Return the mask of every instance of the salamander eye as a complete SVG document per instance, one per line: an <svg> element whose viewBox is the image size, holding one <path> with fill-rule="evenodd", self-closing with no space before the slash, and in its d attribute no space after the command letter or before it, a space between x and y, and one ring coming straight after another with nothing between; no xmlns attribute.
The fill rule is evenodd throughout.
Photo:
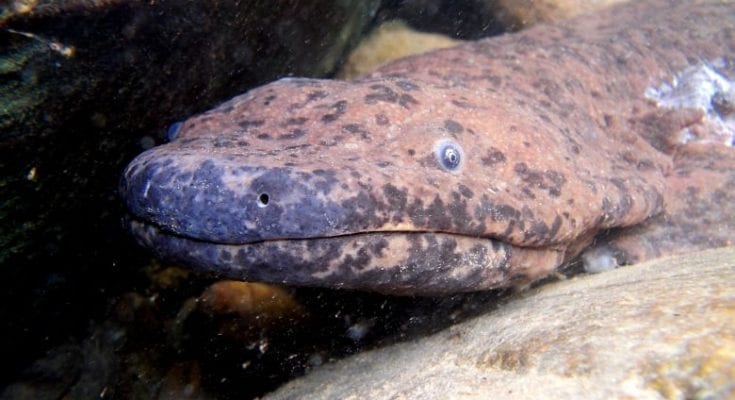
<svg viewBox="0 0 735 400"><path fill-rule="evenodd" d="M179 121L174 123L173 123L168 127L167 132L167 138L169 142L173 141L174 140L178 137L180 132L183 125L183 122Z"/></svg>
<svg viewBox="0 0 735 400"><path fill-rule="evenodd" d="M440 140L435 146L435 152L437 160L442 168L450 172L454 172L459 170L461 166L463 157L463 152L460 146L455 142L448 140Z"/></svg>

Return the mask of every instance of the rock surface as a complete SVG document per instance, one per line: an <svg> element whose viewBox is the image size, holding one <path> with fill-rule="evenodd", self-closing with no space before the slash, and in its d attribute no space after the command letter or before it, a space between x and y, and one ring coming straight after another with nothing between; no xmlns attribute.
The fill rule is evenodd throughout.
<svg viewBox="0 0 735 400"><path fill-rule="evenodd" d="M582 276L521 293L493 312L457 325L419 341L399 344L362 354L325 366L265 397L270 400L299 398L306 392L313 398L344 399L371 398L425 399L548 398L732 398L735 394L735 331L735 248L723 248L657 260L600 274Z"/></svg>
<svg viewBox="0 0 735 400"><path fill-rule="evenodd" d="M341 79L354 79L373 71L383 65L397 59L459 44L462 42L440 34L420 32L413 29L400 20L395 20L384 23L377 28L353 50L340 70L337 76Z"/></svg>

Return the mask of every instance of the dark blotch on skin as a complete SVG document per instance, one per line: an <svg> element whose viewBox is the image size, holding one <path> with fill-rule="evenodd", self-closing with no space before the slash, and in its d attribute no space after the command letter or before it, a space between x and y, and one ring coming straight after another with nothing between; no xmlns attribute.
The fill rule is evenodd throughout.
<svg viewBox="0 0 735 400"><path fill-rule="evenodd" d="M464 129L462 125L455 121L450 119L448 119L444 121L444 127L447 131L451 133L456 134L463 132Z"/></svg>
<svg viewBox="0 0 735 400"><path fill-rule="evenodd" d="M394 223L397 217L400 221L400 215L402 215L407 203L407 190L405 189L401 190L392 184L388 183L383 186L383 192L385 196L388 203L395 214Z"/></svg>
<svg viewBox="0 0 735 400"><path fill-rule="evenodd" d="M344 265L357 270L363 270L369 263L372 257L368 253L367 249L364 248L360 248L357 253L357 256L353 258L351 255L346 256L345 259Z"/></svg>
<svg viewBox="0 0 735 400"><path fill-rule="evenodd" d="M521 192L525 195L526 198L532 199L536 199L536 197L534 193L532 192L530 187L526 186L525 186L521 188Z"/></svg>
<svg viewBox="0 0 735 400"><path fill-rule="evenodd" d="M463 184L459 184L458 186L459 190L462 195L463 196L467 198L472 198L474 194L470 188Z"/></svg>
<svg viewBox="0 0 735 400"><path fill-rule="evenodd" d="M308 121L308 118L304 117L299 117L297 118L288 118L283 124L283 126L302 125L307 121Z"/></svg>
<svg viewBox="0 0 735 400"><path fill-rule="evenodd" d="M313 175L320 179L314 181L313 185L316 190L326 195L330 193L337 184L336 172L333 170L326 170L318 169L313 171Z"/></svg>
<svg viewBox="0 0 735 400"><path fill-rule="evenodd" d="M492 166L499 163L504 163L506 160L504 153L498 149L494 147L490 147L485 156L481 157L481 160L484 166Z"/></svg>
<svg viewBox="0 0 735 400"><path fill-rule="evenodd" d="M486 76L486 80L490 83L493 89L497 89L501 86L502 82L502 78L499 76L491 74L490 74Z"/></svg>
<svg viewBox="0 0 735 400"><path fill-rule="evenodd" d="M521 219L521 214L518 210L511 206L506 204L496 204L491 201L487 195L483 195L480 203L475 210L475 216L477 220L484 220L488 215L494 222L503 221L508 221L513 226L515 220Z"/></svg>
<svg viewBox="0 0 735 400"><path fill-rule="evenodd" d="M363 127L362 125L358 124L347 124L342 126L343 130L352 134L360 134L360 137L365 140L369 140L370 138L370 132Z"/></svg>
<svg viewBox="0 0 735 400"><path fill-rule="evenodd" d="M559 197L561 193L561 188L566 182L566 178L561 174L558 171L550 170L545 172L545 178L553 184L549 186L549 194L554 197Z"/></svg>
<svg viewBox="0 0 735 400"><path fill-rule="evenodd" d="M437 195L431 204L426 208L426 214L430 225L441 231L447 231L451 229L452 225L452 219L447 212L447 208L442 200Z"/></svg>
<svg viewBox="0 0 735 400"><path fill-rule="evenodd" d="M213 145L216 148L230 148L234 147L234 143L230 140L226 138L215 138Z"/></svg>
<svg viewBox="0 0 735 400"><path fill-rule="evenodd" d="M238 123L239 126L245 131L249 130L250 128L263 126L262 125L264 124L264 120L243 120Z"/></svg>
<svg viewBox="0 0 735 400"><path fill-rule="evenodd" d="M417 100L411 96L407 94L402 94L400 97L399 104L403 107L407 109L410 108L410 105L414 105L419 104Z"/></svg>
<svg viewBox="0 0 735 400"><path fill-rule="evenodd" d="M521 162L514 165L514 170L519 177L528 185L521 190L532 198L536 198L531 192L530 188L534 188L546 190L551 197L559 197L561 193L561 189L566 182L565 177L558 172L551 170L543 172L538 170L534 170L528 167L525 163Z"/></svg>
<svg viewBox="0 0 735 400"><path fill-rule="evenodd" d="M325 140L320 140L319 144L326 147L332 147L337 145L342 142L342 140L345 138L341 135L337 135L332 137Z"/></svg>
<svg viewBox="0 0 735 400"><path fill-rule="evenodd" d="M603 120L605 127L609 127L607 128L613 127L614 123L615 125L615 121L614 117L608 114L604 114L603 116Z"/></svg>
<svg viewBox="0 0 735 400"><path fill-rule="evenodd" d="M366 95L364 99L365 103L370 105L375 104L378 102L385 102L398 104L407 109L409 109L411 105L415 105L419 103L411 96L407 94L399 94L390 88L384 85L375 84L370 86L370 89L374 90L374 92Z"/></svg>
<svg viewBox="0 0 735 400"><path fill-rule="evenodd" d="M383 114L376 114L375 117L376 124L380 126L385 126L389 124L390 122L388 118L388 117Z"/></svg>
<svg viewBox="0 0 735 400"><path fill-rule="evenodd" d="M470 103L466 101L460 100L452 100L451 103L459 108L468 109L474 108L474 106Z"/></svg>
<svg viewBox="0 0 735 400"><path fill-rule="evenodd" d="M361 190L356 196L344 200L340 202L341 206L344 211L344 220L349 222L354 226L370 226L371 224L380 225L385 223L389 220L387 216L379 215L378 211L379 203L375 197Z"/></svg>
<svg viewBox="0 0 735 400"><path fill-rule="evenodd" d="M552 100L558 99L560 96L559 94L562 90L559 84L552 80L545 78L541 78L533 83L533 87L542 93L548 98ZM549 76L548 72L541 69L538 72L540 77Z"/></svg>
<svg viewBox="0 0 735 400"><path fill-rule="evenodd" d="M326 124L326 123L330 123L335 121L345 114L347 107L348 103L344 100L340 100L329 107L334 110L333 113L323 115L321 118L321 121Z"/></svg>
<svg viewBox="0 0 735 400"><path fill-rule="evenodd" d="M398 87L406 91L418 90L419 86L412 82L408 81L399 81L395 83Z"/></svg>
<svg viewBox="0 0 735 400"><path fill-rule="evenodd" d="M295 139L304 136L306 133L306 131L302 129L295 129L290 132L285 134L283 134L278 137L280 140L284 140Z"/></svg>
<svg viewBox="0 0 735 400"><path fill-rule="evenodd" d="M389 244L387 240L383 238L371 243L369 247L371 253L374 255L378 257L382 257L383 255L383 251L387 248Z"/></svg>
<svg viewBox="0 0 735 400"><path fill-rule="evenodd" d="M468 211L467 202L463 197L462 193L456 191L451 193L452 198L448 205L448 210L454 221L467 221L468 227L467 225L468 232L475 231L481 233L484 227L471 223L472 218Z"/></svg>
<svg viewBox="0 0 735 400"><path fill-rule="evenodd" d="M263 140L268 140L272 139L271 135L267 133L261 133L257 135L257 138Z"/></svg>
<svg viewBox="0 0 735 400"><path fill-rule="evenodd" d="M309 93L306 101L307 103L316 100L322 99L328 96L327 92L320 90L316 91L314 91Z"/></svg>
<svg viewBox="0 0 735 400"><path fill-rule="evenodd" d="M370 89L374 90L374 92L366 95L364 99L366 104L374 104L380 101L394 103L396 103L398 98L398 94L390 88L385 85L371 85Z"/></svg>
<svg viewBox="0 0 735 400"><path fill-rule="evenodd" d="M655 169L656 165L650 160L646 159L640 160L631 152L626 152L621 154L621 159L626 163L630 165L635 166L636 169L640 171L649 171Z"/></svg>
<svg viewBox="0 0 735 400"><path fill-rule="evenodd" d="M310 147L310 145L308 144L299 144L301 145L296 145L284 147L284 150L288 151L292 150L303 149Z"/></svg>
<svg viewBox="0 0 735 400"><path fill-rule="evenodd" d="M537 221L535 220L530 223L528 228L524 232L524 240L531 243L536 242L540 242L552 236L550 228L542 221Z"/></svg>
<svg viewBox="0 0 735 400"><path fill-rule="evenodd" d="M645 160L640 160L636 166L637 170L642 171L650 171L656 168L656 166L653 162L653 161L647 159Z"/></svg>
<svg viewBox="0 0 735 400"><path fill-rule="evenodd" d="M581 150L580 146L574 139L570 138L571 134L572 133L565 132L565 137L569 138L567 140L571 143L570 150L571 150L573 154L580 154Z"/></svg>

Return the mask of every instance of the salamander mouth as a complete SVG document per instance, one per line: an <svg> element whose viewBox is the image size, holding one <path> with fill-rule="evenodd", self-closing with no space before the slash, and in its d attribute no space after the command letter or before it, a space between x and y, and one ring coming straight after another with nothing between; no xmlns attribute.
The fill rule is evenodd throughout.
<svg viewBox="0 0 735 400"><path fill-rule="evenodd" d="M160 257L177 261L191 268L226 278L294 285L366 290L392 294L437 295L486 289L511 284L519 279L539 274L531 269L552 270L561 262L564 253L553 249L531 249L516 247L498 240L466 235L436 232L416 231L361 232L341 236L260 240L247 243L218 243L189 238L164 231L153 225L133 219L129 221L131 231L142 245L155 251Z"/></svg>
<svg viewBox="0 0 735 400"><path fill-rule="evenodd" d="M254 238L250 240L237 239L229 240L203 238L183 232L178 232L148 221L128 215L125 222L137 238L144 232L151 233L155 231L155 235L163 237L167 236L198 243L226 246L237 246L260 245L267 243L309 241L334 239L335 240L365 237L373 235L379 236L400 235L410 236L431 235L444 235L471 240L475 240L479 242L492 241L506 243L502 238L479 236L475 234L437 230L414 229L374 230L366 230L344 233L309 235L300 236L292 235L276 236L265 238Z"/></svg>

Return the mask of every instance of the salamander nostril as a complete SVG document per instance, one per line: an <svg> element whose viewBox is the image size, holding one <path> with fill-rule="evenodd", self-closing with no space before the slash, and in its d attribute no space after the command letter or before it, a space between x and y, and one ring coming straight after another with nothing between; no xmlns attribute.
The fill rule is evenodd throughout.
<svg viewBox="0 0 735 400"><path fill-rule="evenodd" d="M258 196L258 201L257 199L258 205L259 207L263 208L267 206L269 202L269 195L265 193L263 193Z"/></svg>

